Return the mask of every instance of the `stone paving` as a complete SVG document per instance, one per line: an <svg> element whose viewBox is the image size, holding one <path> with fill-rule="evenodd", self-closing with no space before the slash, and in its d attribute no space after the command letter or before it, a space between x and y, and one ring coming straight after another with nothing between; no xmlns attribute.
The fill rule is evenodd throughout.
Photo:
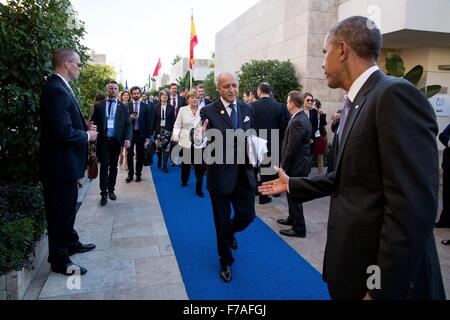
<svg viewBox="0 0 450 320"><path fill-rule="evenodd" d="M88 188L77 216L76 229L79 233L81 241L85 243L95 243L98 247L90 252L73 256L73 261L87 268L89 273L81 277L80 289L69 290L66 285L68 277L50 272L48 263L43 263L36 278L23 299L99 299L112 300L137 299L156 300L188 299L186 291L173 250L150 173L147 168L140 183L133 182L129 184L125 184L126 171L120 170L116 191L118 198L115 202L110 200L105 207L99 207L99 194L98 179L92 182ZM279 236L308 261L317 271L321 272L326 238L326 228L330 198L322 198L303 204L307 228L307 237L303 239ZM287 216L287 202L284 194L265 205L256 204L256 210L259 217L278 234L279 230L286 227L277 224L276 220ZM450 239L450 229L435 229L435 234L447 298L450 299L450 247L439 244L442 239Z"/></svg>
<svg viewBox="0 0 450 320"><path fill-rule="evenodd" d="M43 263L36 278L23 299L103 299L107 300L126 299L154 299L159 300L188 298L163 217L149 169L144 167L143 179L140 183L132 182L128 184L124 182L127 172L121 169L118 177L116 190L117 201L109 200L107 205L102 208L99 204L99 190L98 179L93 181L89 186L78 213L75 227L83 243L96 243L96 249L89 252L72 256L74 262L88 269L87 275L81 276L79 289L68 289L77 286L77 281L72 279L67 287L68 277L50 271L48 262Z"/></svg>

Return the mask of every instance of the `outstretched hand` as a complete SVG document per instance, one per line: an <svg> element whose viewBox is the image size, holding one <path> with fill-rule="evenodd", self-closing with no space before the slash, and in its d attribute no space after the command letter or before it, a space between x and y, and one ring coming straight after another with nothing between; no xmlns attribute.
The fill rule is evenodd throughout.
<svg viewBox="0 0 450 320"><path fill-rule="evenodd" d="M275 166L274 165L274 169L278 174L279 178L275 180L270 181L263 183L259 188L258 186L258 191L263 195L270 195L279 194L287 191L288 189L288 181L289 177L286 174L282 169Z"/></svg>

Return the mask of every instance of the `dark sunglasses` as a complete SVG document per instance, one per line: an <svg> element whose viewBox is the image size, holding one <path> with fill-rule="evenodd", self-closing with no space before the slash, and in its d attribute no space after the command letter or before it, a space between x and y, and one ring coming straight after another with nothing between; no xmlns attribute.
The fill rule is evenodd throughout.
<svg viewBox="0 0 450 320"><path fill-rule="evenodd" d="M314 100L313 99L306 99L306 102L310 102Z"/></svg>
<svg viewBox="0 0 450 320"><path fill-rule="evenodd" d="M80 68L84 65L81 63L77 63L73 61L71 61L69 60L70 63L74 63Z"/></svg>

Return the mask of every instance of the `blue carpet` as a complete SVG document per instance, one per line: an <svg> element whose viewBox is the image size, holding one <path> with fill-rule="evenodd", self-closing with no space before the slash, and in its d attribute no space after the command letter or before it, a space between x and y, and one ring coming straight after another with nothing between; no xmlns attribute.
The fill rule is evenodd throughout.
<svg viewBox="0 0 450 320"><path fill-rule="evenodd" d="M193 170L187 187L181 187L180 175L181 171L179 167L169 168L169 173L164 174L153 164L151 169L165 221L189 298L195 300L241 300L318 300L329 299L328 291L318 272L263 222L258 218L244 231L236 234L239 247L233 254L236 261L232 266L233 278L232 283L224 283L219 276L219 265L213 217L209 195L204 184L205 197L201 199L195 195L195 178Z"/></svg>

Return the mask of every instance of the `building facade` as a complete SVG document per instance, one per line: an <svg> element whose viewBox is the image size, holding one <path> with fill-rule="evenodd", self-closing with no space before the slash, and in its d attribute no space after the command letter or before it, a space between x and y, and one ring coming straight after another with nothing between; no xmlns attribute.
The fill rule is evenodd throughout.
<svg viewBox="0 0 450 320"><path fill-rule="evenodd" d="M424 74L420 86L439 84L443 87L439 95L431 99L437 113L440 131L450 122L450 70L450 19L446 18L450 10L450 0L430 0L426 2L420 0L262 0L216 34L216 61L215 70L216 74L225 71L238 73L242 64L249 61L274 59L291 61L296 69L296 74L304 91L310 92L323 103L323 108L326 113L334 112L342 106L343 91L328 88L322 68L323 56L322 51L326 34L337 22L354 15L362 15L371 18L379 26L383 36L383 49L378 64L384 69L386 53L393 51L398 52L404 61L407 71L419 63L424 67Z"/></svg>

